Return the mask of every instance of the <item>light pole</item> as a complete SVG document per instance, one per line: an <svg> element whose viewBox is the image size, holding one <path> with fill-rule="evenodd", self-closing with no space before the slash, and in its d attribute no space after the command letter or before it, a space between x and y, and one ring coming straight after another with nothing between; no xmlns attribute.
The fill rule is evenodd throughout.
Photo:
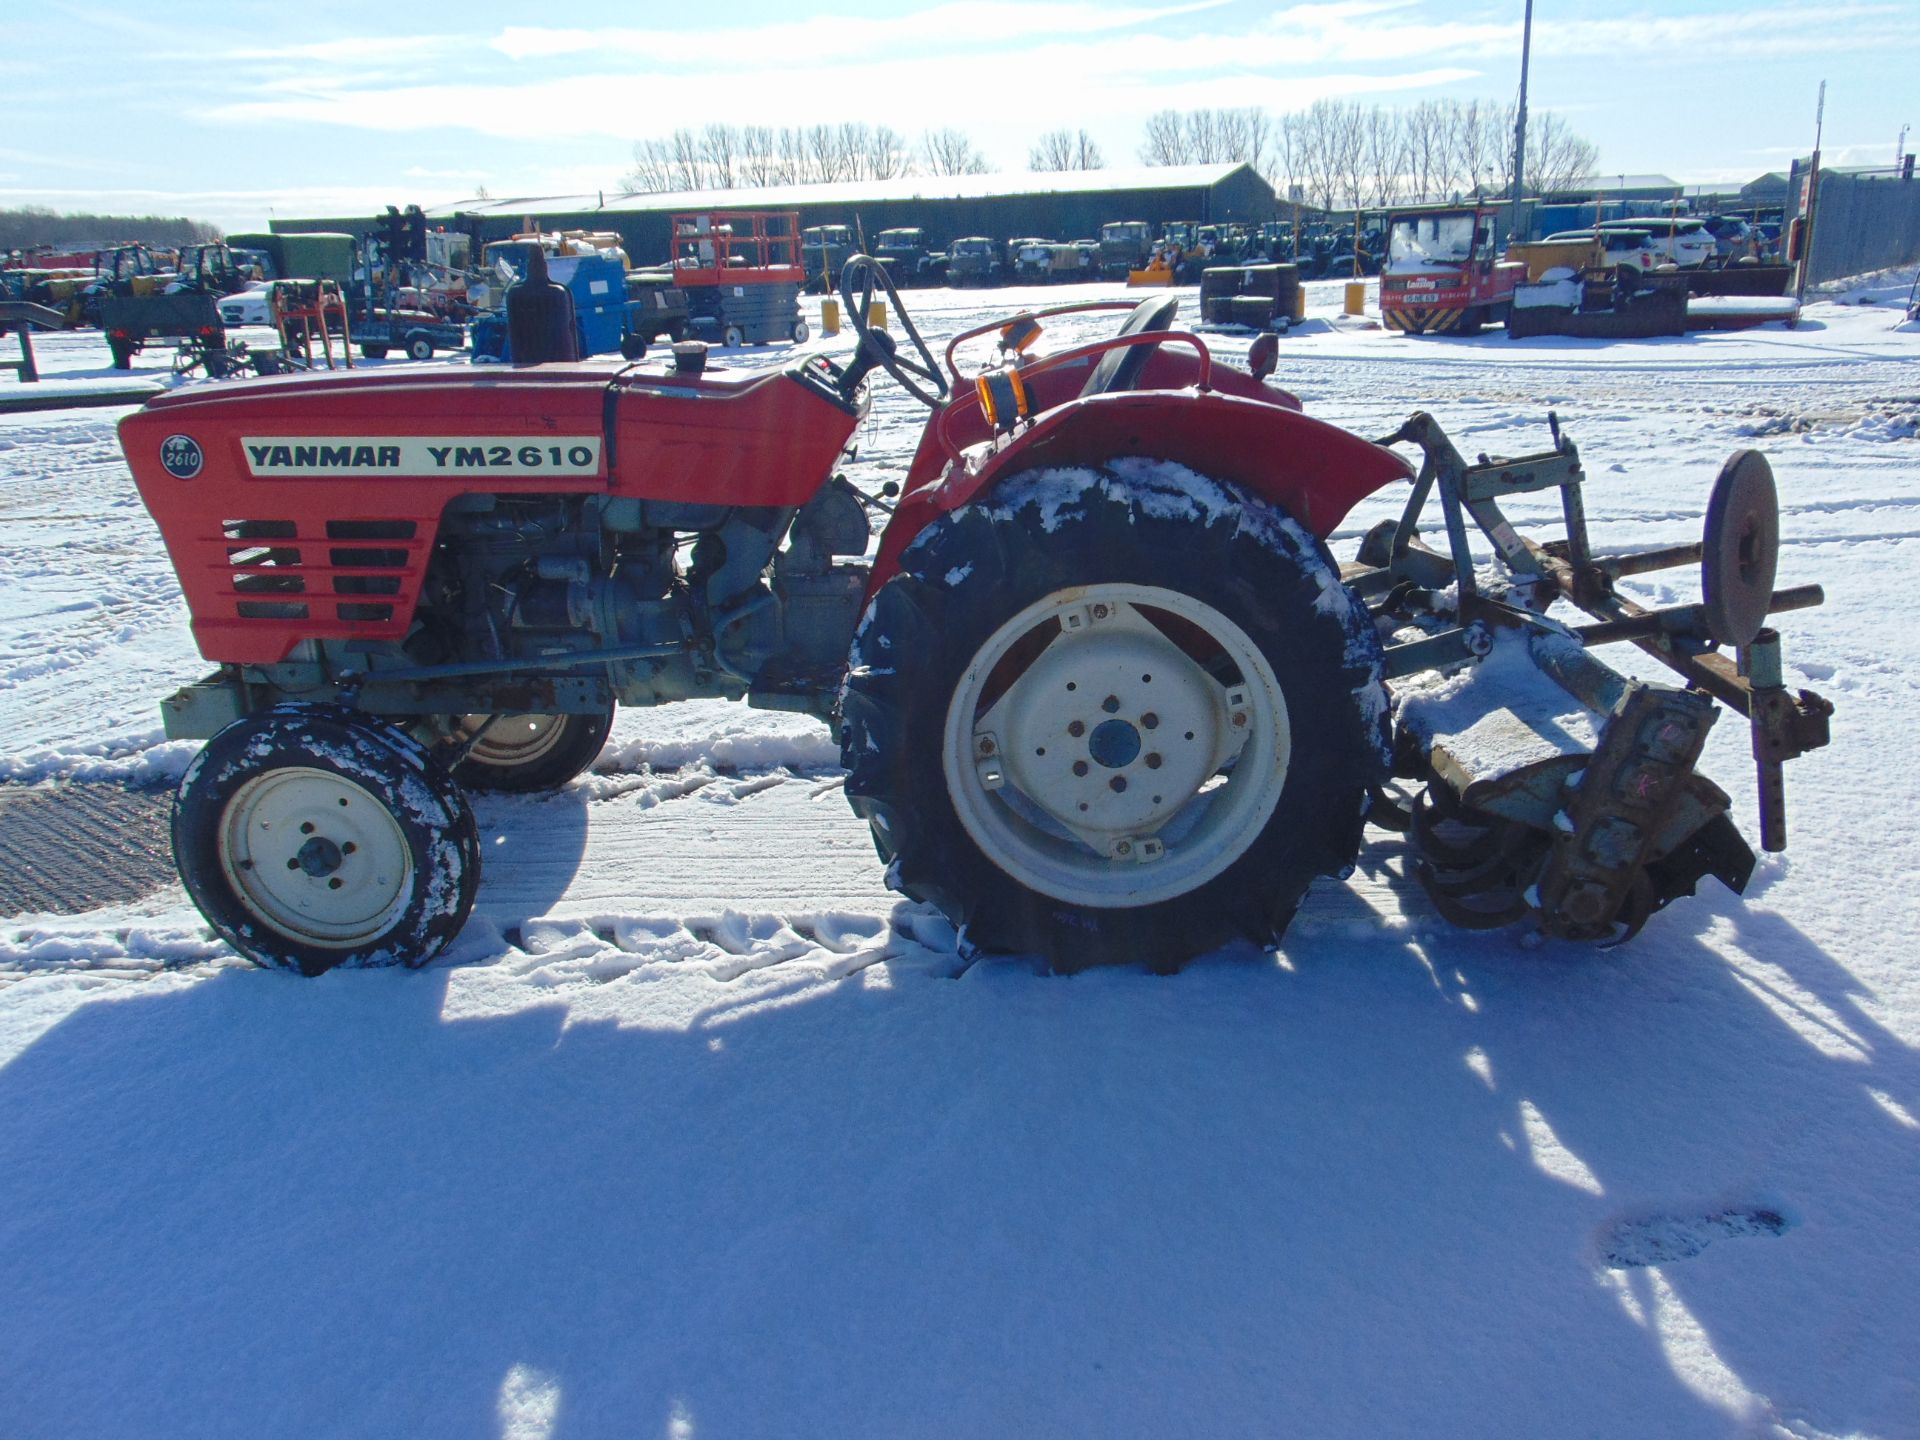
<svg viewBox="0 0 1920 1440"><path fill-rule="evenodd" d="M1527 97L1532 5L1532 0L1526 0L1523 27L1523 49L1514 143L1514 166L1509 227L1509 240L1519 240L1520 215L1524 182L1527 117Z"/></svg>

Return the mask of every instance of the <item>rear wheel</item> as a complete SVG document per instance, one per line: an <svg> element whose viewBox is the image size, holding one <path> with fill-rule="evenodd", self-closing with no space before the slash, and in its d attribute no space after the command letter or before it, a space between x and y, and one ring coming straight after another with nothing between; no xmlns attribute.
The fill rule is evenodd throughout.
<svg viewBox="0 0 1920 1440"><path fill-rule="evenodd" d="M451 736L462 744L477 734L478 738L453 771L455 778L470 789L522 793L555 790L589 768L600 752L612 727L612 709L590 714L525 714L494 716L474 714L451 717Z"/></svg>
<svg viewBox="0 0 1920 1440"><path fill-rule="evenodd" d="M472 905L480 864L477 831L463 794L425 748L391 725L340 707L285 704L238 720L214 736L189 768L174 799L172 845L183 884L198 908L222 939L261 965L315 975L337 966L421 965L457 935Z"/></svg>
<svg viewBox="0 0 1920 1440"><path fill-rule="evenodd" d="M416 361L430 360L435 353L433 344L430 338L422 334L414 334L408 338L406 348L409 358Z"/></svg>
<svg viewBox="0 0 1920 1440"><path fill-rule="evenodd" d="M1383 775L1385 697L1374 630L1315 539L1262 502L1165 462L1125 460L1100 471L1039 472L931 525L875 600L859 632L843 698L841 735L851 804L868 821L897 888L939 907L986 947L1043 954L1060 970L1135 960L1164 969L1236 937L1266 943L1282 932L1313 876L1341 871L1356 854L1370 789Z"/></svg>
<svg viewBox="0 0 1920 1440"><path fill-rule="evenodd" d="M728 325L725 329L723 335L723 345L728 348L737 348L745 344L744 331L738 325Z"/></svg>
<svg viewBox="0 0 1920 1440"><path fill-rule="evenodd" d="M359 347L364 358L372 360L382 360L388 355L388 347L380 344L364 344Z"/></svg>

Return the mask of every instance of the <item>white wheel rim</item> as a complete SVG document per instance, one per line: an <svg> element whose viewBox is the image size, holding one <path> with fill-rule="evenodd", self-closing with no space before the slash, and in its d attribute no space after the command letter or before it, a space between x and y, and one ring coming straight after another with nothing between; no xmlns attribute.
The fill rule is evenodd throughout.
<svg viewBox="0 0 1920 1440"><path fill-rule="evenodd" d="M530 764L544 757L558 745L566 732L568 716L564 714L529 714L494 717L485 713L459 716L459 735L468 737L481 732L479 740L466 752L465 758L496 767L509 768Z"/></svg>
<svg viewBox="0 0 1920 1440"><path fill-rule="evenodd" d="M247 780L226 807L219 833L219 859L228 883L256 918L291 939L329 948L353 948L385 934L406 907L413 876L412 854L405 835L385 803L365 787L333 772L307 767L280 767Z"/></svg>
<svg viewBox="0 0 1920 1440"><path fill-rule="evenodd" d="M1176 591L1150 586L1106 584L1055 591L1005 622L974 655L949 704L943 744L944 775L960 821L981 851L1022 885L1061 901L1094 908L1141 907L1184 894L1225 871L1266 827L1284 788L1292 744L1284 694L1268 660L1240 627L1212 606Z"/></svg>

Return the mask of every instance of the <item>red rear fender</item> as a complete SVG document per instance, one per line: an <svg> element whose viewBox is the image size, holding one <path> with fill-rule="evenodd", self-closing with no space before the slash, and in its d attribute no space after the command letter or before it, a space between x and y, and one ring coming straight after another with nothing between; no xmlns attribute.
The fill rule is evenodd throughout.
<svg viewBox="0 0 1920 1440"><path fill-rule="evenodd" d="M898 556L926 524L946 512L986 494L1010 476L1039 468L1090 467L1130 455L1175 461L1211 478L1231 482L1273 503L1319 537L1331 534L1358 501L1388 484L1412 479L1413 468L1397 454L1287 406L1220 393L1130 391L1071 401L1046 413L1014 442L984 457L977 449L904 497L882 538L871 587L876 589L898 569Z"/></svg>

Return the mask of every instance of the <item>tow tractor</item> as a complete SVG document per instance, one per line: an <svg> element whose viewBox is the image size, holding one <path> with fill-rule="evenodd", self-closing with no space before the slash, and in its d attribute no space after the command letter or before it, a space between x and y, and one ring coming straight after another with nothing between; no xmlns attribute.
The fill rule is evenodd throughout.
<svg viewBox="0 0 1920 1440"><path fill-rule="evenodd" d="M1424 413L1374 442L1313 418L1271 379L1279 345L1263 337L1242 371L1176 324L1178 297L1071 304L968 329L935 357L875 260L853 256L840 286L859 344L845 365L816 354L758 373L707 366L693 343L664 363L540 363L438 372L309 376L159 396L120 424L124 453L173 560L210 675L164 701L166 733L207 740L177 790L171 838L185 888L218 934L258 963L298 970L429 961L466 920L482 865L468 790L547 791L592 764L617 706L716 696L822 716L836 728L850 798L897 890L941 909L977 947L1040 955L1062 971L1117 960L1167 967L1233 939L1274 942L1315 880L1354 866L1368 820L1401 832L1439 913L1470 926L1525 922L1564 940L1618 941L1708 875L1741 890L1755 861L1721 791L1694 770L1709 726L1730 709L1748 723L1759 768L1763 845L1785 844L1782 764L1827 741L1827 702L1789 689L1770 613L1819 601L1817 586L1773 590L1779 519L1765 459L1740 451L1716 481L1701 542L1646 554L1599 553L1587 536L1581 455L1558 426L1538 454L1468 460ZM916 455L874 495L842 474L879 370L929 408ZM1409 486L1405 509L1341 566L1325 541L1363 497ZM1703 603L1648 610L1616 588L1622 578L1682 563L1701 566ZM1559 496L1565 535L1543 543L1517 533L1499 507L1534 492ZM509 306L521 361L567 325L531 286ZM1097 311L1121 320L1106 338L1043 353L1034 341L1055 317ZM1636 643L1684 683L1651 685L1609 669L1595 649ZM902 340L870 324L876 289L891 303Z"/></svg>
<svg viewBox="0 0 1920 1440"><path fill-rule="evenodd" d="M1526 279L1526 265L1498 258L1495 237L1501 207L1486 205L1416 207L1392 212L1387 219L1387 261L1380 274L1380 308L1383 325L1406 334L1471 335L1490 323L1504 323L1517 282Z"/></svg>

